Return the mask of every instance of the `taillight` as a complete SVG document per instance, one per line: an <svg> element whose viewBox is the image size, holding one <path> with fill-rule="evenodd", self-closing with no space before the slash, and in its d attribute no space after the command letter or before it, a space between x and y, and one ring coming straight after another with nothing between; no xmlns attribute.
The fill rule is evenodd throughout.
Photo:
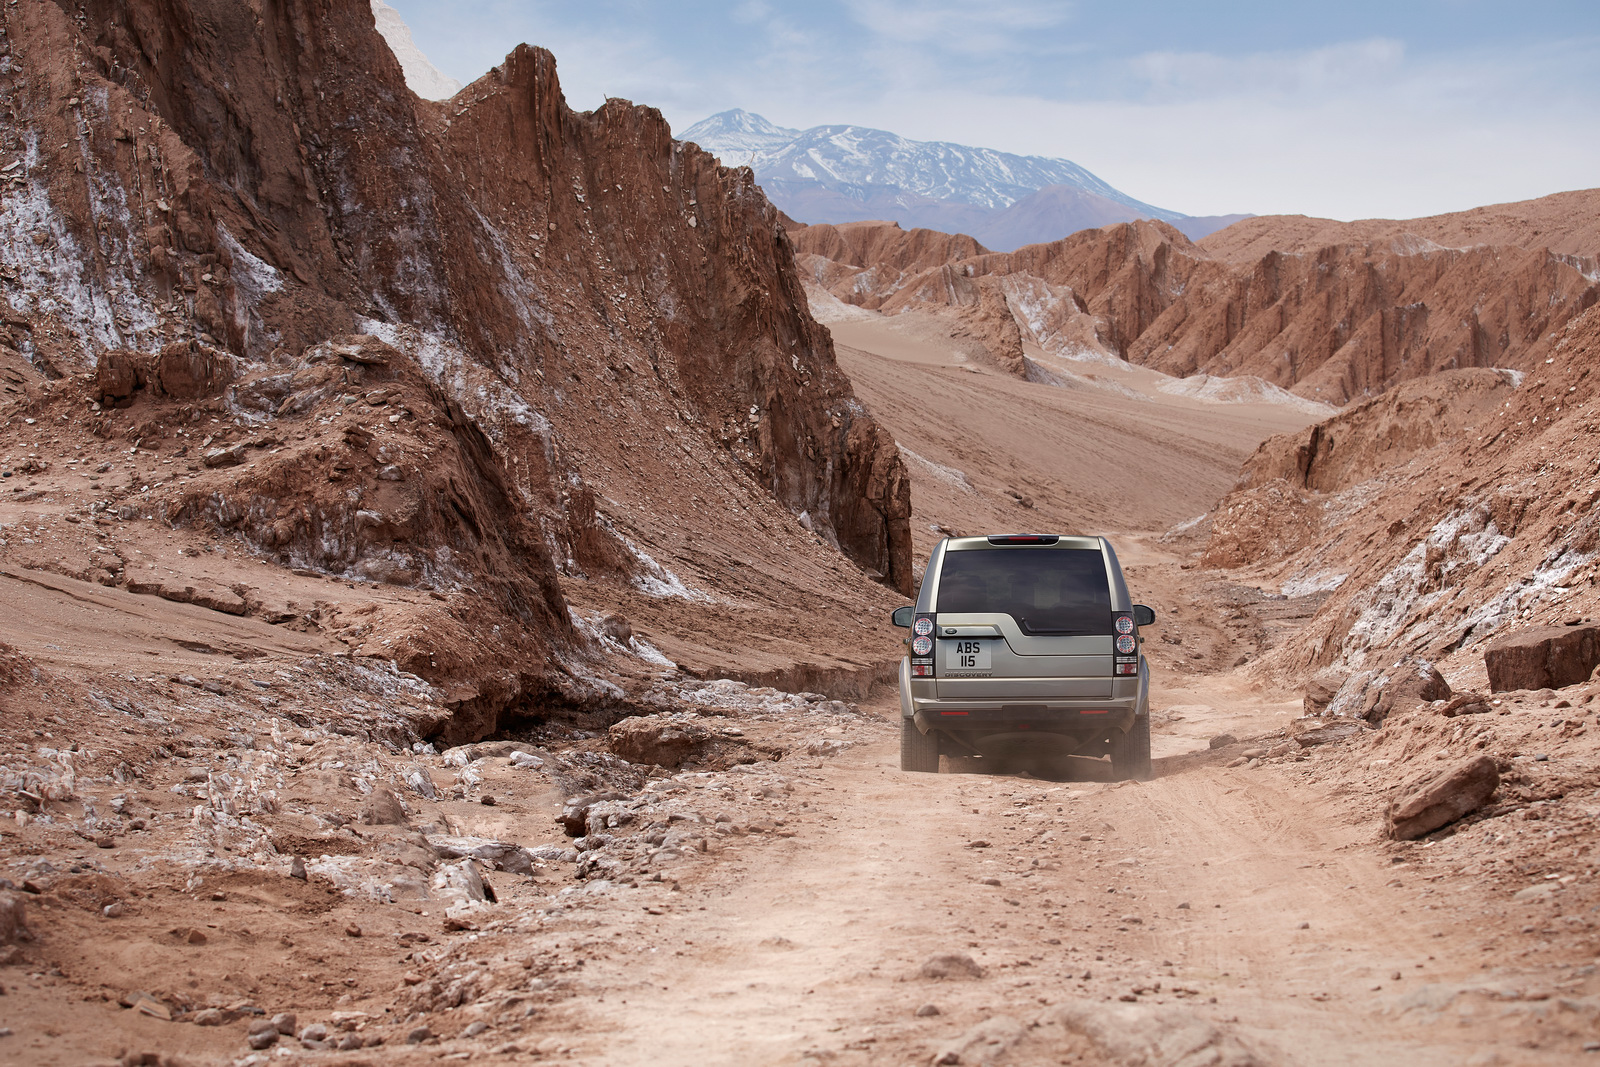
<svg viewBox="0 0 1600 1067"><path fill-rule="evenodd" d="M933 654L934 646L933 634L936 626L935 618L932 614L917 615L914 620L912 630L915 635L911 642L911 674L915 677L933 677L935 673Z"/></svg>
<svg viewBox="0 0 1600 1067"><path fill-rule="evenodd" d="M1136 624L1132 612L1118 612L1113 615L1114 645L1113 675L1122 676L1138 675L1138 638L1136 634Z"/></svg>

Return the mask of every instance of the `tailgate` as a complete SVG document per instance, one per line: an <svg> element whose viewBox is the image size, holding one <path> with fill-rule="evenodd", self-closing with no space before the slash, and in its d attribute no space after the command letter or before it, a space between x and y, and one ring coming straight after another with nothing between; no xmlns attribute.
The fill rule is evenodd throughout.
<svg viewBox="0 0 1600 1067"><path fill-rule="evenodd" d="M940 618L934 653L938 699L976 700L1049 697L1106 698L1112 696L1113 670L1113 637L1109 634L1079 635L1024 635L1009 615L972 615Z"/></svg>

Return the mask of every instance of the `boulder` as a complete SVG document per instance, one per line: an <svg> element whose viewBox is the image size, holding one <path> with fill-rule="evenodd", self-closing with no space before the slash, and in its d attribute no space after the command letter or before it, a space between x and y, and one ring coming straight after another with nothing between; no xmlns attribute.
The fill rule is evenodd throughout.
<svg viewBox="0 0 1600 1067"><path fill-rule="evenodd" d="M1366 728L1360 720L1348 719L1324 719L1304 718L1291 722L1289 729L1294 740L1302 749L1344 740L1360 732Z"/></svg>
<svg viewBox="0 0 1600 1067"><path fill-rule="evenodd" d="M931 979L976 979L984 977L985 969L965 953L941 953L931 957L922 964L918 973L920 977Z"/></svg>
<svg viewBox="0 0 1600 1067"><path fill-rule="evenodd" d="M1478 754L1451 765L1442 772L1430 772L1406 782L1396 793L1389 806L1388 815L1391 836L1397 839L1414 839L1438 829L1480 808L1494 792L1499 783L1499 771L1493 759L1486 755Z"/></svg>
<svg viewBox="0 0 1600 1067"><path fill-rule="evenodd" d="M485 902L488 898L488 889L473 859L464 859L456 864L442 867L431 878L432 899L463 902Z"/></svg>
<svg viewBox="0 0 1600 1067"><path fill-rule="evenodd" d="M1314 717L1322 715L1337 694L1344 681L1344 676L1335 672L1323 672L1308 681L1306 691L1303 697L1303 714L1308 717Z"/></svg>
<svg viewBox="0 0 1600 1067"><path fill-rule="evenodd" d="M1358 718L1374 724L1380 723L1395 711L1409 710L1419 705L1447 699L1453 694L1450 686L1430 660L1406 656L1394 664L1349 674L1321 713L1332 718ZM1311 700L1309 693L1305 704L1310 708Z"/></svg>
<svg viewBox="0 0 1600 1067"><path fill-rule="evenodd" d="M98 359L93 394L96 400L105 405L124 407L131 403L134 392L148 384L149 366L147 357L125 349L112 349L101 353Z"/></svg>
<svg viewBox="0 0 1600 1067"><path fill-rule="evenodd" d="M1490 643L1484 653L1490 688L1494 692L1564 687L1587 681L1600 661L1600 626L1547 626L1532 628L1509 634Z"/></svg>
<svg viewBox="0 0 1600 1067"><path fill-rule="evenodd" d="M475 859L497 870L530 876L534 870L534 856L529 851L515 844L486 838L448 835L429 835L426 840L440 856L446 859Z"/></svg>
<svg viewBox="0 0 1600 1067"><path fill-rule="evenodd" d="M1488 697L1476 691L1469 690L1454 693L1440 710L1445 717L1454 717L1462 715L1487 713L1493 710Z"/></svg>
<svg viewBox="0 0 1600 1067"><path fill-rule="evenodd" d="M698 752L712 737L710 731L696 724L677 720L664 714L626 718L609 729L609 746L613 752L631 763L675 768Z"/></svg>
<svg viewBox="0 0 1600 1067"><path fill-rule="evenodd" d="M587 822L590 808L605 801L621 799L621 794L612 792L578 796L567 798L562 811L556 818L557 823L562 827L567 836L575 838L582 836L587 832Z"/></svg>
<svg viewBox="0 0 1600 1067"><path fill-rule="evenodd" d="M194 341L169 344L163 348L156 360L155 377L163 393L175 399L195 399L216 395L237 376L235 360L226 353Z"/></svg>
<svg viewBox="0 0 1600 1067"><path fill-rule="evenodd" d="M366 807L361 813L360 820L364 825L404 825L408 822L406 813L400 799L392 790L380 787L374 790Z"/></svg>

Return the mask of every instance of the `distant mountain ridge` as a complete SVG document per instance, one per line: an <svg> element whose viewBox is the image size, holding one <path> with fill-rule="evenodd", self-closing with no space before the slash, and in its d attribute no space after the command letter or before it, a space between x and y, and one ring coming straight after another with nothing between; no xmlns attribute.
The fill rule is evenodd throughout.
<svg viewBox="0 0 1600 1067"><path fill-rule="evenodd" d="M718 155L727 166L750 166L770 198L792 218L814 224L886 219L908 226L967 233L992 249L1007 251L1026 244L1055 240L1081 229L1140 219L1160 219L1195 239L1247 216L1193 217L1138 201L1070 160L1020 155L945 142L917 142L890 132L852 125L829 125L800 130L777 126L759 115L736 109L716 114L685 130L680 137Z"/></svg>

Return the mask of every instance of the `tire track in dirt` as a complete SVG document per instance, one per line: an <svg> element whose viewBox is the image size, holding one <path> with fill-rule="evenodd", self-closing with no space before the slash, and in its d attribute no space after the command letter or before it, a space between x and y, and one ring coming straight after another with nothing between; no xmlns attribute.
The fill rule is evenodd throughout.
<svg viewBox="0 0 1600 1067"><path fill-rule="evenodd" d="M1389 1010L1408 986L1463 978L1432 958L1459 959L1461 931L1415 924L1411 891L1391 885L1390 864L1372 845L1372 823L1343 810L1336 791L1282 769L1230 770L1194 760L1148 784L1060 783L982 774L913 775L891 770L894 748L886 739L826 763L794 783L812 814L794 822L799 836L775 844L734 844L637 949L586 975L592 994L564 1009L607 1064L920 1063L968 1029L998 1014L1026 1017L1069 999L1182 1005L1245 1036L1272 1062L1314 1065L1463 1062L1486 1036L1472 1029L1444 1033ZM916 978L922 961L945 951L969 954L988 972L974 983ZM931 1002L941 1013L919 1018L915 1009Z"/></svg>

